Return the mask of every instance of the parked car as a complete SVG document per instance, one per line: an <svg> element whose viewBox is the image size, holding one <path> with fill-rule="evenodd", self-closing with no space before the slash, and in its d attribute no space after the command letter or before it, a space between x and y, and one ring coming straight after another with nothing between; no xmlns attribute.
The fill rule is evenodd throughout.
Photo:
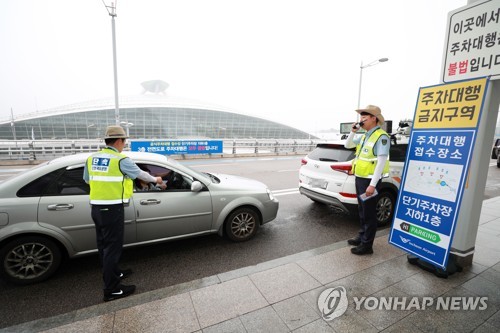
<svg viewBox="0 0 500 333"><path fill-rule="evenodd" d="M318 203L327 204L354 216L358 216L358 206L355 185L355 177L351 172L352 161L355 155L355 149L348 149L344 147L345 139L333 142L321 143L301 161L301 167L299 171L299 191L303 195ZM377 219L380 226L391 222L393 215L405 159L408 143L392 144L390 151L390 176L382 180L381 189L377 197Z"/></svg>
<svg viewBox="0 0 500 333"><path fill-rule="evenodd" d="M495 141L494 145L493 145L491 157L493 159L497 159L497 167L500 168L500 138L497 138Z"/></svg>
<svg viewBox="0 0 500 333"><path fill-rule="evenodd" d="M28 284L42 281L50 277L57 269L64 257L72 258L96 252L95 228L91 216L89 200L89 186L82 179L84 164L90 154L79 154L54 159L0 183L0 276L6 280L19 284ZM265 185L258 181L230 175L203 173L194 170L162 155L150 153L124 152L140 166L147 168L152 175L163 175L168 187L165 191L143 192L136 190L130 203L125 208L125 247L216 233L223 235L234 241L247 241L255 235L259 226L276 218L279 202Z"/></svg>

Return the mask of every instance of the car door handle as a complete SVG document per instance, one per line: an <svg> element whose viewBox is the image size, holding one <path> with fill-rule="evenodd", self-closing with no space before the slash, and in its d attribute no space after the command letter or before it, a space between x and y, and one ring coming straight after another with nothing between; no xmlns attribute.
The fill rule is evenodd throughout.
<svg viewBox="0 0 500 333"><path fill-rule="evenodd" d="M143 205L153 205L160 204L161 202L161 200L155 199L144 199L140 201L140 204Z"/></svg>
<svg viewBox="0 0 500 333"><path fill-rule="evenodd" d="M68 210L74 208L74 205L72 204L50 204L52 205L48 205L47 209L49 210L56 211Z"/></svg>

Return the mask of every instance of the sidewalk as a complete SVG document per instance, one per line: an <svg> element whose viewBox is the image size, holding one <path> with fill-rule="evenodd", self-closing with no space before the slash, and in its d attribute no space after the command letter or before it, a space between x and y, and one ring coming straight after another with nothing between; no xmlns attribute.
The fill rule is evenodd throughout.
<svg viewBox="0 0 500 333"><path fill-rule="evenodd" d="M2 329L0 332L227 332L447 332L500 332L500 208L500 197L484 200L480 222L473 265L445 280L408 263L405 253L387 243L388 230L379 232L374 247L374 255L353 256L345 241L320 248L210 277L137 295L64 314ZM430 298L488 296L487 308L482 310L446 310L429 307L424 310L415 309L371 310L364 307L356 309L353 298L369 297L373 300L383 297ZM323 320L317 304L319 295L327 288L343 286L347 293L349 307L343 315L330 321Z"/></svg>

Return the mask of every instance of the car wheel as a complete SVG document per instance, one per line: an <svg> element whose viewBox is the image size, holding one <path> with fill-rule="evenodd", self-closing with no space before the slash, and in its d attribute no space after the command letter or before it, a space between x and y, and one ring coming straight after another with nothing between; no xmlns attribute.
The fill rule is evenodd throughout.
<svg viewBox="0 0 500 333"><path fill-rule="evenodd" d="M395 201L394 196L389 192L385 191L380 193L377 197L376 210L377 221L379 226L385 225L391 222L392 217L394 210L395 205Z"/></svg>
<svg viewBox="0 0 500 333"><path fill-rule="evenodd" d="M500 156L498 156L497 163L497 168L500 168Z"/></svg>
<svg viewBox="0 0 500 333"><path fill-rule="evenodd" d="M50 277L57 269L61 262L61 252L57 245L52 241L43 237L32 236L19 238L7 244L0 250L0 276L13 283L23 285L40 282Z"/></svg>
<svg viewBox="0 0 500 333"><path fill-rule="evenodd" d="M227 237L233 241L239 242L248 240L255 235L260 224L260 218L254 209L244 207L237 209L230 214L226 220L225 225L225 229Z"/></svg>

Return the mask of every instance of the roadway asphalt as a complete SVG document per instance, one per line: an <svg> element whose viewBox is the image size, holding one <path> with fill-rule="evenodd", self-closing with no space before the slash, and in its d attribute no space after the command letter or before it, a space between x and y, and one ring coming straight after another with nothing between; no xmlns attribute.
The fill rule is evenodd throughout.
<svg viewBox="0 0 500 333"><path fill-rule="evenodd" d="M276 220L262 227L254 239L244 243L233 243L216 235L124 250L123 267L129 267L135 270L134 283L138 284L138 294L244 267L256 265L263 262L316 248L344 240L357 232L357 220L346 215L337 213L327 206L316 204L296 192L298 169L300 165L300 157L289 158L249 159L244 160L194 161L186 163L197 169L211 171L216 169L224 173L233 173L263 181L275 192L280 202L280 210ZM37 285L19 287L0 281L0 302L2 309L0 319L0 328L59 314L101 303L102 299L100 272L95 255L67 261L52 279ZM489 168L488 181L485 190L485 197L498 196L500 192L500 170L495 166ZM10 168L0 167L0 181L6 174L20 172L25 169L20 167Z"/></svg>

